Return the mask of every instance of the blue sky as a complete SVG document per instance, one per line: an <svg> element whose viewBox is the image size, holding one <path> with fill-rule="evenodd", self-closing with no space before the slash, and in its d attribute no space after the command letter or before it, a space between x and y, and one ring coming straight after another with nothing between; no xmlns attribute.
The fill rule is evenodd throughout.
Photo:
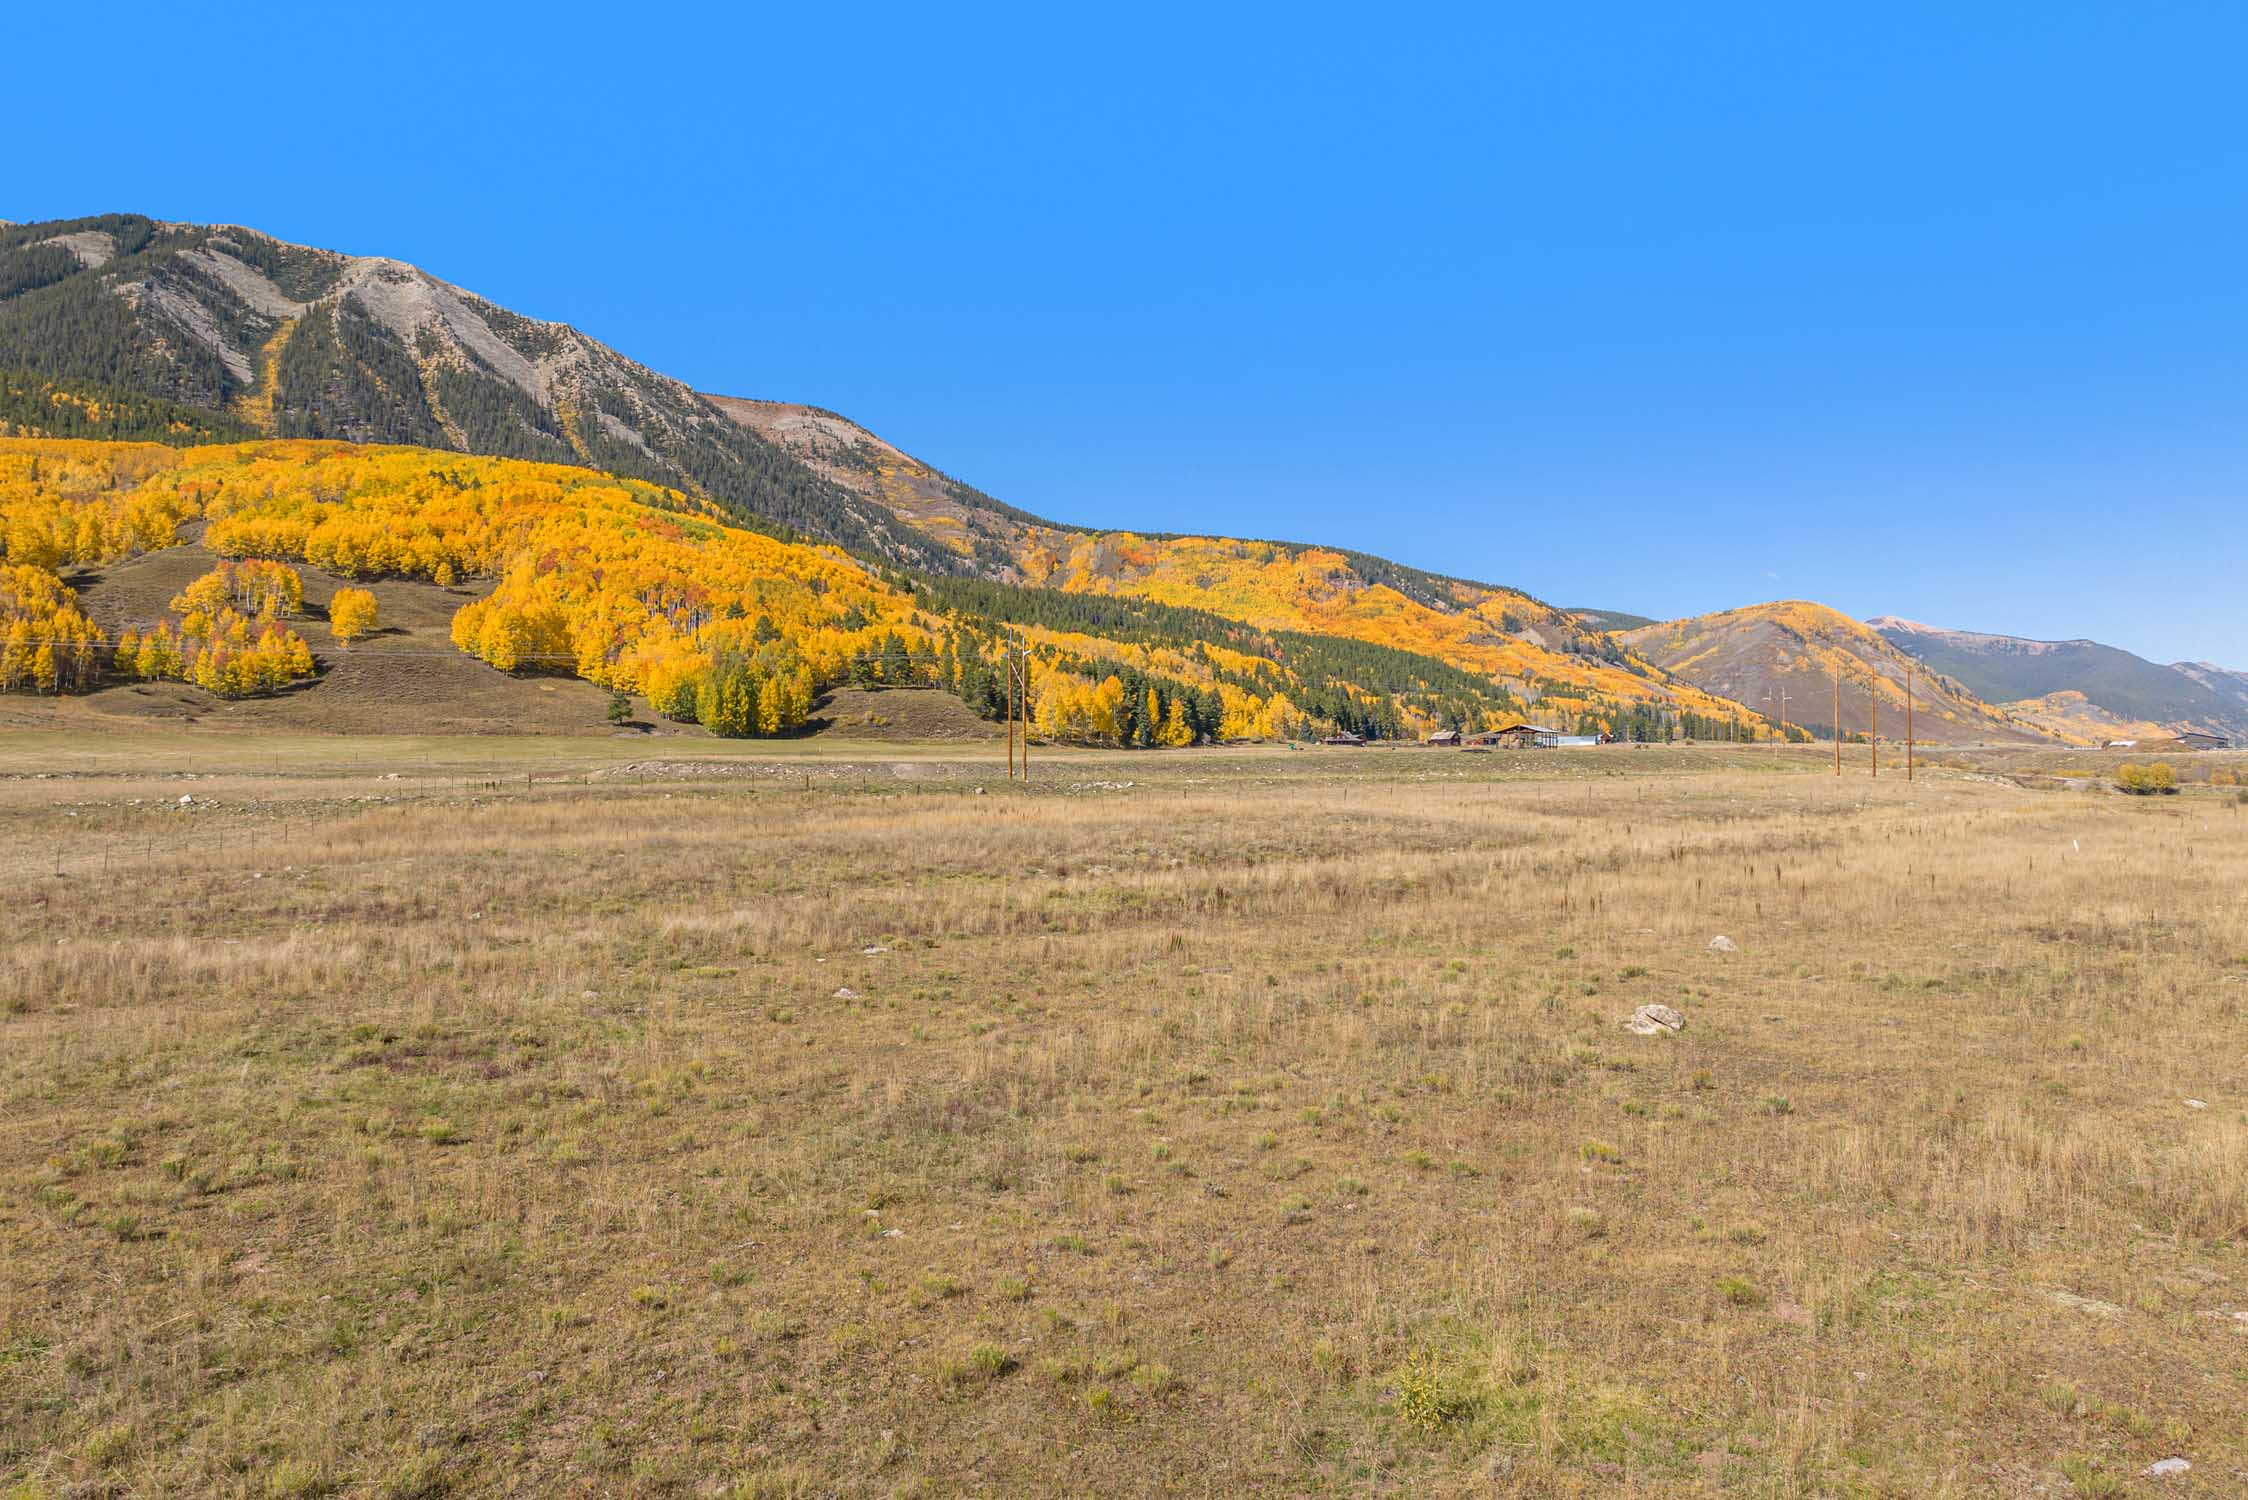
<svg viewBox="0 0 2248 1500"><path fill-rule="evenodd" d="M705 389L829 405L998 497L1065 521L1332 541L1578 603L1672 616L1782 596L2029 636L2093 636L2162 659L2205 657L2248 669L2248 110L2248 9L2233 5L1255 7L505 7L33 7L0 62L18 144L0 181L0 218L120 211L249 223L290 239L411 260L522 312L565 321Z"/></svg>

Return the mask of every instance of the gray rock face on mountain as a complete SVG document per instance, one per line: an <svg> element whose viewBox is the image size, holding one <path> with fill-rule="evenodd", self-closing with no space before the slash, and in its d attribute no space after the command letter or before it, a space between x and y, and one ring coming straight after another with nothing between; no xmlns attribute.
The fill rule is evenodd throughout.
<svg viewBox="0 0 2248 1500"><path fill-rule="evenodd" d="M706 494L752 525L806 534L914 568L962 572L963 559L881 505L831 480L720 410L702 395L566 325L526 319L402 261L292 245L248 228L160 223L135 215L0 227L0 366L106 385L223 413L271 435L398 443L592 467Z"/></svg>

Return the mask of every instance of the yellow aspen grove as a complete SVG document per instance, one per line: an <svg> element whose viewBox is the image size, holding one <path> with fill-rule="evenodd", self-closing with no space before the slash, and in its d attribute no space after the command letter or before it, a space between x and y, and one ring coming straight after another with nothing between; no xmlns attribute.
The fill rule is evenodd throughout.
<svg viewBox="0 0 2248 1500"><path fill-rule="evenodd" d="M282 438L191 447L0 437L0 565L54 579L59 568L179 545L185 523L221 565L182 590L158 629L142 619L119 670L215 683L214 691L254 690L296 658L285 634L267 640L255 621L284 622L302 611L304 565L350 580L419 579L447 588L477 580L450 623L455 647L502 671L574 675L614 692L645 694L659 714L699 722L706 702L726 733L781 733L805 721L824 688L940 686L992 719L1004 711L1003 639L1021 648L1031 721L1042 737L1091 744L1171 744L1179 738L1269 738L1314 731L1331 713L1393 733L1426 720L1439 693L1476 702L1484 716L1521 713L1492 671L1527 685L1535 651L1489 617L1499 605L1545 608L1502 592L1435 613L1389 590L1350 591L1346 614L1306 604L1305 587L1352 565L1345 555L1259 543L1115 537L1116 557L1058 538L1025 571L1058 596L1113 583L1119 559L1137 591L1164 611L1219 597L1283 628L1327 632L1327 644L1287 651L1264 627L1214 640L1125 616L1093 628L1071 604L1006 586L988 595L940 580L912 584L827 546L782 540L737 526L713 499L582 468L460 453ZM51 635L34 619L23 650L0 660L0 685L33 686L37 642L54 638L57 690L87 680L109 653ZM1570 661L1626 698L1658 693L1654 680L1616 662ZM327 620L338 644L366 637L342 592ZM1353 639L1424 656L1392 667L1344 645ZM1370 689L1354 678L1377 670L1416 687ZM705 692L714 674L747 676Z"/></svg>
<svg viewBox="0 0 2248 1500"><path fill-rule="evenodd" d="M378 625L378 606L376 598L370 591L357 588L344 588L338 590L331 600L329 608L330 632L338 642L347 645L370 634Z"/></svg>
<svg viewBox="0 0 2248 1500"><path fill-rule="evenodd" d="M122 637L114 659L117 669L145 679L171 679L189 682L219 697L238 698L267 693L316 675L310 648L297 633L279 623L279 613L301 603L301 582L293 568L264 563L223 566L191 582L171 603L181 620L161 620L145 635ZM260 611L253 619L236 607L238 603L255 603Z"/></svg>
<svg viewBox="0 0 2248 1500"><path fill-rule="evenodd" d="M1218 689L1221 704L1220 739L1232 740L1255 738L1263 732L1262 718L1263 704L1260 698L1230 683L1220 683Z"/></svg>
<svg viewBox="0 0 2248 1500"><path fill-rule="evenodd" d="M52 693L82 691L94 687L107 636L80 611L77 594L52 574L36 566L0 566L0 655L0 690L32 690Z"/></svg>

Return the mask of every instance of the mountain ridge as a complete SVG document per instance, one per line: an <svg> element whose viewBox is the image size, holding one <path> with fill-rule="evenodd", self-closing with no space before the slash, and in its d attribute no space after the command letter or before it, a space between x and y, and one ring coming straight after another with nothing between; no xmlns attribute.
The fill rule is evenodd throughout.
<svg viewBox="0 0 2248 1500"><path fill-rule="evenodd" d="M807 403L706 393L629 358L565 323L528 318L402 260L296 245L243 224L186 224L130 214L0 225L0 429L56 436L123 436L137 422L166 442L225 440L245 434L385 443L568 465L678 489L771 536L818 540L907 573L1208 612L1265 631L1297 631L1407 650L1486 678L1545 716L1583 725L1645 714L1755 724L1758 708L1726 691L1759 691L1758 673L1719 677L1663 645L1679 626L1617 611L1555 608L1524 589L1464 579L1321 543L1159 533L1058 522L985 494L837 412ZM1949 704L1963 726L2001 734L2066 733L2044 722L2079 710L2059 697L2079 684L2041 683L2040 708L2012 716L1954 681ZM2248 679L2211 667L2173 675L2216 706L2236 693L2248 717ZM1786 646L1778 604L1719 614ZM1831 637L1841 628L1821 617L1811 633Z"/></svg>
<svg viewBox="0 0 2248 1500"><path fill-rule="evenodd" d="M2135 737L2192 730L2216 733L2237 741L2248 739L2248 675L2203 663L2157 663L2117 647L2084 638L2048 640L1946 628L1884 614L1866 623L1889 643L1969 687L1979 695L2026 718L2067 726L2078 738Z"/></svg>
<svg viewBox="0 0 2248 1500"><path fill-rule="evenodd" d="M892 508L923 533L938 537L988 578L1068 593L1124 596L1229 616L1261 629L1301 631L1402 647L1484 674L1577 723L1608 702L1716 720L1757 715L1668 675L1618 646L1607 631L1520 589L1446 575L1358 551L1304 542L1070 526L1001 502L944 473L841 414L795 403L711 395L721 408L827 478Z"/></svg>
<svg viewBox="0 0 2248 1500"><path fill-rule="evenodd" d="M1993 705L1956 680L1928 669L1866 624L1811 600L1781 600L1652 624L1620 633L1623 640L1676 676L1809 729L1821 739L1838 730L1845 737L1880 731L1886 738L1902 735L1909 698L1921 738L1935 725L1976 737L2016 743L2057 737L2056 733Z"/></svg>

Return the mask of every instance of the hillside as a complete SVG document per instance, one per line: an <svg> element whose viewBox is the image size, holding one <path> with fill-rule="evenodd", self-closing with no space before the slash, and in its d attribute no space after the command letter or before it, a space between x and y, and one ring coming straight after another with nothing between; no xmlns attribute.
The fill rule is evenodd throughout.
<svg viewBox="0 0 2248 1500"><path fill-rule="evenodd" d="M1776 715L1784 691L1787 720L1823 738L1833 731L1836 674L1841 678L1840 728L1844 735L1863 734L1872 728L1878 699L1879 731L1885 738L1903 735L1908 674L1912 679L1917 737L1940 741L2020 741L2046 738L2048 733L1983 701L1960 683L1919 665L1871 628L1823 606L1801 601L1782 601L1661 623L1623 632L1619 639L1682 679Z"/></svg>
<svg viewBox="0 0 2248 1500"><path fill-rule="evenodd" d="M310 642L321 668L317 680L289 690L236 700L218 697L185 682L137 680L115 673L92 692L56 696L0 692L0 725L112 730L189 725L348 734L610 733L603 714L608 695L591 683L562 676L500 674L453 646L448 633L457 610L491 591L490 580L444 587L424 579L388 578L371 582L380 606L381 629L345 650L330 631L328 608L337 590L354 581L303 564L305 611L290 622ZM223 559L193 539L179 545L107 563L71 568L62 579L114 641L124 628L156 622L169 600Z"/></svg>
<svg viewBox="0 0 2248 1500"><path fill-rule="evenodd" d="M1026 528L1054 529L1051 523L1006 505L914 458L850 419L815 406L706 394L703 398L740 425L834 486L883 508L920 534L935 539L955 556L953 571L973 571L1000 581L1022 582L1015 560L1019 537Z"/></svg>
<svg viewBox="0 0 2248 1500"><path fill-rule="evenodd" d="M289 244L245 227L180 225L115 215L0 228L0 373L0 425L23 434L217 442L254 434L404 445L591 468L708 500L732 520L784 537L802 535L914 573L1127 597L1212 612L1260 630L1328 635L1423 655L1487 681L1482 696L1576 726L1655 732L1664 721L1749 720L1754 716L1625 654L1597 626L1521 592L1426 573L1362 554L1301 544L1153 536L1063 527L988 497L831 412L808 406L703 395L563 325L527 319L403 262Z"/></svg>
<svg viewBox="0 0 2248 1500"><path fill-rule="evenodd" d="M953 552L782 453L679 382L640 365L566 325L524 318L403 262L289 244L245 227L165 224L132 214L0 228L0 369L191 407L230 427L212 436L265 435L390 443L584 466L707 496L744 524L831 541L899 565L938 570L955 565ZM0 411L13 430L60 436L165 437L162 423L99 433Z"/></svg>
<svg viewBox="0 0 2248 1500"><path fill-rule="evenodd" d="M351 579L300 562L306 610L290 623L309 640L320 667L316 680L276 693L230 701L183 682L136 680L118 673L90 692L55 696L0 692L0 728L50 727L102 731L183 727L348 735L426 734L616 736L708 739L701 724L670 721L637 699L633 719L622 729L608 722L609 692L582 677L551 672L501 672L453 643L450 627L461 609L491 595L497 579L471 579L446 586L413 576ZM864 689L838 684L820 691L800 732L862 740L910 739L920 743L996 738L1001 731L948 694ZM71 568L62 579L113 638L136 623L144 627L166 613L166 602L225 559L194 539L192 524L179 545L111 563ZM340 587L368 587L378 601L380 629L346 648L331 631L329 608Z"/></svg>
<svg viewBox="0 0 2248 1500"><path fill-rule="evenodd" d="M2149 721L2134 721L2117 716L2090 702L2082 692L2071 689L1997 705L2008 715L2057 738L2077 744L2097 744L2113 739L2138 739L2164 737L2176 731L2167 726Z"/></svg>
<svg viewBox="0 0 2248 1500"><path fill-rule="evenodd" d="M1574 608L1568 612L1593 628L1610 632L1618 632L1660 623L1651 617L1614 610L1591 608Z"/></svg>
<svg viewBox="0 0 2248 1500"><path fill-rule="evenodd" d="M2086 735L2140 735L2196 728L2248 740L2248 676L2201 664L2160 665L2123 650L2088 640L2047 641L1945 629L1885 615L1868 623L1884 640L1956 680L1980 697L2028 717L2046 713L2071 721Z"/></svg>
<svg viewBox="0 0 2248 1500"><path fill-rule="evenodd" d="M1298 543L1152 534L1065 526L1001 503L922 462L848 419L813 407L713 396L712 403L827 479L895 512L904 522L952 547L965 566L996 580L1069 594L1141 599L1238 620L1259 629L1335 636L1417 653L1499 684L1530 713L1576 726L1624 728L1664 714L1710 728L1724 720L1752 724L1756 714L1625 651L1581 612L1555 608L1522 591L1438 575L1361 553Z"/></svg>
<svg viewBox="0 0 2248 1500"><path fill-rule="evenodd" d="M0 436L81 438L105 440L149 440L180 445L247 440L257 435L248 425L226 414L156 396L88 381L43 376L33 371L0 369Z"/></svg>
<svg viewBox="0 0 2248 1500"><path fill-rule="evenodd" d="M909 579L981 578L1003 588L977 599L1015 622L1063 618L1070 609L1007 589L1133 600L1222 618L1263 637L1279 632L1398 651L1437 670L1387 668L1398 684L1357 683L1363 698L1400 698L1394 729L1493 711L1634 734L1753 731L1783 685L1799 704L1815 685L1803 660L1827 647L1865 663L1869 684L1901 684L1902 673L1874 645L1902 652L1937 674L1936 719L1965 734L2086 739L2200 728L2248 739L2248 675L2197 662L2163 666L2091 641L2046 642L1947 630L1884 617L1867 633L1814 606L1762 606L1668 624L1613 610L1555 608L1521 590L1448 577L1352 551L1296 542L1150 534L1056 523L995 499L824 408L700 393L562 324L528 319L401 261L290 244L252 229L108 216L0 226L0 435L210 444L266 437L385 443L590 469L706 505L709 515L780 538L832 543ZM1295 684L1345 721L1365 707L1339 685L1350 673L1328 660L1329 688ZM1865 708L1844 702L1844 731L1862 728ZM1798 717L1822 724L1834 711L1813 706Z"/></svg>
<svg viewBox="0 0 2248 1500"><path fill-rule="evenodd" d="M2248 671L2225 669L2208 662L2181 662L2171 664L2171 669L2209 689L2219 699L2228 722L2235 726L2235 733L2241 741L2248 742Z"/></svg>
<svg viewBox="0 0 2248 1500"><path fill-rule="evenodd" d="M380 637L351 652L348 674L318 636L322 576L407 591L424 627L505 678L464 671L465 659L421 670L452 683L446 721L481 715L477 699L527 677L569 678L642 698L650 715L735 736L801 732L819 695L844 687L937 687L994 720L1006 697L997 666L1006 637L1031 653L1030 708L1047 739L1100 744L1183 744L1216 739L1303 737L1342 728L1373 737L1417 736L1440 723L1484 725L1520 716L1526 705L1504 687L1425 654L1336 634L1270 629L1149 599L1084 597L981 580L903 579L832 548L796 544L735 527L709 499L584 469L418 449L279 440L199 447L0 438L0 687L98 695L130 679L193 680L201 700L167 684L157 696L186 712L281 691L319 701L332 682L369 681L358 654L379 655ZM230 644L189 618L188 589L213 563L241 559L313 572L315 581L277 619L245 605L217 619ZM401 693L391 728L427 727L429 694ZM241 670L190 672L190 656ZM253 659L280 675L240 681ZM270 634L277 656L255 656Z"/></svg>

